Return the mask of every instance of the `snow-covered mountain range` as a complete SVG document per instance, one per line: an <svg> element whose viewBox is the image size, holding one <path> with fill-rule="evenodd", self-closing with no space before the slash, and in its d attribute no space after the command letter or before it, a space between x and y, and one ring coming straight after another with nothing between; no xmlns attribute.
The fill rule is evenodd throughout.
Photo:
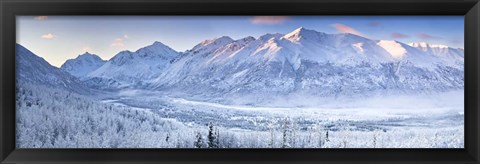
<svg viewBox="0 0 480 164"><path fill-rule="evenodd" d="M106 62L102 61L98 56L86 54L67 61L61 68L80 79L90 88L107 89L135 88L139 89L160 90L177 94L186 94L191 96L217 98L233 98L237 96L256 95L264 98L273 95L303 94L326 97L335 97L341 95L366 95L378 93L399 93L438 92L464 88L464 50L438 45L430 45L426 43L415 43L407 44L392 40L374 40L348 33L336 34L328 34L300 27L287 34L266 34L258 38L248 37L236 40L226 36L203 41L191 49L184 52L178 52L159 42L140 49L134 52L128 51L122 51Z"/></svg>
<svg viewBox="0 0 480 164"><path fill-rule="evenodd" d="M419 42L421 43L410 43L409 45L413 47L415 47L428 54L435 56L439 58L449 65L456 66L461 66L457 68L463 69L464 63L464 49L458 48L454 48L443 45L433 45L423 42Z"/></svg>
<svg viewBox="0 0 480 164"><path fill-rule="evenodd" d="M373 40L352 34L327 34L303 28L299 28L285 35L279 34L267 34L256 39L249 37L237 40L223 37L203 42L186 52L169 67L158 77L148 82L156 89L182 91L201 97L218 97L222 98L258 96L256 99L264 98L268 95L286 95L294 93L319 96L330 97L341 95L359 95L379 93L409 93L445 91L447 90L463 88L463 54L443 55L426 53L421 49L397 41L381 40Z"/></svg>
<svg viewBox="0 0 480 164"><path fill-rule="evenodd" d="M160 75L167 66L168 68L175 58L180 57L179 53L167 46L159 42L156 42L151 45L140 49L134 52L128 51L124 51L120 52L100 67L81 78L87 82L89 86L100 88L113 88L130 87L134 86L138 87L143 85L144 81L154 78Z"/></svg>
<svg viewBox="0 0 480 164"><path fill-rule="evenodd" d="M83 54L74 59L70 59L65 62L60 68L65 71L76 77L82 77L104 65L106 61L102 60L99 56L87 52Z"/></svg>

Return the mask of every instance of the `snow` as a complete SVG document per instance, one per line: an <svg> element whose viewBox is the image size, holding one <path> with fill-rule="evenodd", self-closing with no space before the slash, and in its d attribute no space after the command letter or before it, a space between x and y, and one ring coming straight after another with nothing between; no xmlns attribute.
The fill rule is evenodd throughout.
<svg viewBox="0 0 480 164"><path fill-rule="evenodd" d="M400 44L395 41L384 40L380 40L378 43L378 45L385 49L388 52L395 58L397 59L401 59L405 56L407 52L405 48L403 48L401 44Z"/></svg>
<svg viewBox="0 0 480 164"><path fill-rule="evenodd" d="M16 77L18 81L31 82L31 83L40 84L56 87L63 88L69 91L80 93L87 93L89 92L87 88L81 84L81 81L76 78L63 70L58 68L51 65L45 60L42 58L37 56L27 49L17 43L16 48Z"/></svg>
<svg viewBox="0 0 480 164"><path fill-rule="evenodd" d="M226 36L203 41L193 48L175 57L158 73L148 77L140 75L132 75L130 79L141 79L140 82L119 84L109 81L121 88L128 88L149 89L167 92L174 92L189 97L203 97L203 100L242 104L254 103L259 104L266 104L270 102L269 95L293 95L325 97L348 95L354 97L369 96L379 94L413 94L433 92L444 92L458 89L463 87L463 65L458 65L454 67L450 63L463 63L461 57L450 60L443 59L438 56L428 54L416 48L397 41L378 41L351 34L327 34L304 28L299 28L287 34L266 34L258 38L246 37L238 40L234 40ZM247 98L237 102L236 98L242 96ZM107 68L104 72L114 72ZM122 78L110 77L119 80ZM139 73L144 73L141 68Z"/></svg>
<svg viewBox="0 0 480 164"><path fill-rule="evenodd" d="M195 134L208 135L208 128L204 123L213 122L214 127L218 132L219 148L279 148L283 147L310 148L427 148L435 147L456 148L463 148L463 116L455 113L448 113L439 112L422 115L411 113L388 115L374 114L380 111L361 112L363 109L344 109L316 111L312 109L304 109L300 108L290 109L254 107L239 107L192 101L174 98L174 101L166 100L177 105L152 103L150 107L135 107L135 101L142 102L162 102L155 99L147 100L137 95L150 95L147 91L138 91L128 95L122 94L123 99L111 99L100 102L90 97L86 97L47 87L22 83L17 90L17 106L19 119L17 126L17 147L24 148L194 148ZM34 124L41 121L43 124Z"/></svg>
<svg viewBox="0 0 480 164"><path fill-rule="evenodd" d="M232 76L234 79L240 77L240 76L244 76L249 70L250 69L246 69L244 70L243 70L239 72L232 75Z"/></svg>
<svg viewBox="0 0 480 164"><path fill-rule="evenodd" d="M164 69L170 65L170 62L180 55L180 54L169 47L159 42L154 42L152 45L142 48L134 52L127 51L123 51L114 56L114 57L100 67L94 71L90 72L86 77L82 78L85 81L96 78L103 79L112 79L120 83L120 86L125 86L138 85L139 82L150 79L157 76L162 73ZM99 84L102 85L107 85L105 84Z"/></svg>
<svg viewBox="0 0 480 164"><path fill-rule="evenodd" d="M356 121L369 120L380 120L400 118L407 118L419 116L425 116L442 115L454 113L458 113L463 111L462 104L441 103L448 99L453 102L461 102L463 99L463 92L453 92L435 96L423 97L406 97L372 98L364 99L359 102L330 102L330 104L322 106L316 105L307 106L312 103L305 101L301 107L273 107L230 105L215 103L190 100L182 98L171 98L167 97L167 101L174 103L192 106L193 107L216 108L234 110L262 112L271 115L280 114L284 116L292 117L331 120L331 121L340 120L352 120ZM415 103L419 109L413 110L408 103ZM341 107L333 104L343 103ZM452 101L452 96L456 97L455 101ZM294 100L298 102L302 100Z"/></svg>
<svg viewBox="0 0 480 164"><path fill-rule="evenodd" d="M435 48L449 48L449 46L443 45L427 44L429 43L423 42L418 42L416 43L411 43L407 44L413 47L429 48L427 47Z"/></svg>
<svg viewBox="0 0 480 164"><path fill-rule="evenodd" d="M233 39L227 36L222 36L222 37L205 40L195 46L190 50L189 51L194 53L195 54L197 53L195 52L202 51L209 52L213 51L218 48L226 45L234 41Z"/></svg>
<svg viewBox="0 0 480 164"><path fill-rule="evenodd" d="M70 59L65 62L60 68L65 71L78 78L84 77L86 75L102 66L106 61L102 60L99 56L87 52L81 55L80 55L74 59Z"/></svg>
<svg viewBox="0 0 480 164"><path fill-rule="evenodd" d="M328 34L300 27L287 34L266 34L256 38L250 36L236 40L226 36L205 40L185 52L177 52L161 42L157 42L133 52L124 50L108 61L103 61L93 54L84 54L65 63L62 69L55 68L22 46L17 45L17 130L17 148L77 148L81 147L100 148L191 148L195 147L246 148L403 148L463 148L464 94L464 50L425 43L405 44L397 41L375 40L352 34ZM212 130L207 124L214 126Z"/></svg>
<svg viewBox="0 0 480 164"><path fill-rule="evenodd" d="M362 48L363 44L364 43L359 42L359 43L352 44L352 46L356 48L357 51L361 54L362 54L366 51Z"/></svg>
<svg viewBox="0 0 480 164"><path fill-rule="evenodd" d="M300 27L283 36L282 38L295 42L300 42L302 38L303 39L311 39L316 40L320 38L323 33L319 33L315 31L307 29L303 27Z"/></svg>
<svg viewBox="0 0 480 164"><path fill-rule="evenodd" d="M415 47L428 47L428 43L424 42L419 42L417 43L409 43L410 46Z"/></svg>
<svg viewBox="0 0 480 164"><path fill-rule="evenodd" d="M459 69L463 69L464 65L464 52L462 49L454 48L449 47L445 45L434 45L423 42L419 42L421 43L410 43L409 45L418 49L431 56L434 56L439 59L446 65L452 67L458 68Z"/></svg>
<svg viewBox="0 0 480 164"><path fill-rule="evenodd" d="M220 48L219 48L212 53L213 55L213 57L209 59L207 63L211 64L214 63L218 63L223 61L228 60L234 57L243 47L256 39L250 36L245 38L244 38L231 42L224 46Z"/></svg>

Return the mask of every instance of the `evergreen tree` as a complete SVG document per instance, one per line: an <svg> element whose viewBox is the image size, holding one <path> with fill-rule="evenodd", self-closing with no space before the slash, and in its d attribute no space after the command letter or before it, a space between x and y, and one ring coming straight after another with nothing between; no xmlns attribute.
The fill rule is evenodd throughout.
<svg viewBox="0 0 480 164"><path fill-rule="evenodd" d="M323 136L321 129L318 129L318 148L322 148L324 143L323 139L322 135Z"/></svg>
<svg viewBox="0 0 480 164"><path fill-rule="evenodd" d="M194 142L194 146L197 148L202 148L204 144L203 142L203 138L200 132L197 132L196 137L196 141Z"/></svg>
<svg viewBox="0 0 480 164"><path fill-rule="evenodd" d="M282 127L282 148L289 148L290 146L290 142L291 138L290 133L289 120L287 119L285 119Z"/></svg>
<svg viewBox="0 0 480 164"><path fill-rule="evenodd" d="M216 134L216 142L217 148L220 148L221 147L220 142L220 135L218 127L216 130L215 136Z"/></svg>
<svg viewBox="0 0 480 164"><path fill-rule="evenodd" d="M327 128L326 131L326 141L329 142L329 132Z"/></svg>
<svg viewBox="0 0 480 164"><path fill-rule="evenodd" d="M213 123L211 121L208 125L209 129L208 136L208 148L218 148L218 145L216 139L217 141L217 137L214 131Z"/></svg>
<svg viewBox="0 0 480 164"><path fill-rule="evenodd" d="M168 144L169 143L170 135L170 133L167 133L167 135L165 140Z"/></svg>
<svg viewBox="0 0 480 164"><path fill-rule="evenodd" d="M269 124L268 128L269 126L270 137L270 141L269 146L270 148L274 148L275 144L275 129L273 121Z"/></svg>

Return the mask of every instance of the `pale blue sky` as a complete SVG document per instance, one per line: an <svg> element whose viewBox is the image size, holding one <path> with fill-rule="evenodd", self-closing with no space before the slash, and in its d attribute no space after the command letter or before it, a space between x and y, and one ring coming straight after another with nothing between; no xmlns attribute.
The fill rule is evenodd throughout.
<svg viewBox="0 0 480 164"><path fill-rule="evenodd" d="M102 58L108 60L122 50L129 50L134 51L140 48L151 44L155 41L159 41L178 51L184 51L191 48L203 40L223 36L231 36L234 40L249 36L257 37L267 33L287 33L297 28L302 27L328 33L335 33L348 32L358 34L373 39L397 40L405 43L416 42L427 42L433 44L441 44L463 49L464 43L464 16L305 16L271 17L235 16L43 16L39 17L29 16L18 16L17 21L17 42L48 61L52 65L59 67L67 60L75 57L87 51L98 55Z"/></svg>

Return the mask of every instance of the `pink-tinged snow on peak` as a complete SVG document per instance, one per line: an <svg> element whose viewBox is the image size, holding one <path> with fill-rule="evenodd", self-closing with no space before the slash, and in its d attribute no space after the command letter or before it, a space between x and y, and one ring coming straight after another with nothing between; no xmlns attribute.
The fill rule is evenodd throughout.
<svg viewBox="0 0 480 164"><path fill-rule="evenodd" d="M289 33L284 36L284 38L300 37L301 33L304 33L306 29L304 27L300 27L296 29Z"/></svg>
<svg viewBox="0 0 480 164"><path fill-rule="evenodd" d="M299 41L302 39L310 39L317 40L322 36L327 35L324 33L313 30L307 29L303 27L300 27L283 36L282 38L292 41L298 42Z"/></svg>
<svg viewBox="0 0 480 164"><path fill-rule="evenodd" d="M427 46L425 47L413 47L398 41L381 40L377 44L384 49L389 53L396 59L400 61L405 62L411 63L419 67L430 69L435 69L439 65L452 67L459 68L463 67L463 58L461 54L456 52L453 55L448 51L452 48L432 48L426 43L419 43L415 46Z"/></svg>
<svg viewBox="0 0 480 164"><path fill-rule="evenodd" d="M378 45L387 51L391 55L396 59L401 59L407 54L407 50L399 43L397 41L387 40L381 40L376 44Z"/></svg>
<svg viewBox="0 0 480 164"><path fill-rule="evenodd" d="M212 54L213 58L212 56L208 61L208 63L211 63L215 61L224 60L228 58L231 58L236 55L237 52L242 49L247 45L252 42L256 40L254 37L249 36L241 39L235 40L235 41L228 44L215 50L214 51Z"/></svg>
<svg viewBox="0 0 480 164"><path fill-rule="evenodd" d="M216 45L224 45L230 43L234 41L233 39L227 36L222 36L222 37L210 39L202 41L200 44L196 45L193 49L196 49L200 47Z"/></svg>
<svg viewBox="0 0 480 164"><path fill-rule="evenodd" d="M234 51L236 51L242 48L248 44L256 40L254 37L248 36L250 37L247 37L240 39L234 41L216 50L215 50L214 54L217 54L221 53L223 54L228 53Z"/></svg>
<svg viewBox="0 0 480 164"><path fill-rule="evenodd" d="M264 35L263 35L258 38L258 40L263 41L267 41L273 38L276 39L278 39L284 36L284 34L277 33L271 34L272 33L268 33Z"/></svg>
<svg viewBox="0 0 480 164"><path fill-rule="evenodd" d="M226 45L235 41L231 38L227 36L222 36L222 37L206 40L203 41L198 44L191 49L185 52L185 54L207 56L212 55L210 54L219 48L220 48Z"/></svg>

